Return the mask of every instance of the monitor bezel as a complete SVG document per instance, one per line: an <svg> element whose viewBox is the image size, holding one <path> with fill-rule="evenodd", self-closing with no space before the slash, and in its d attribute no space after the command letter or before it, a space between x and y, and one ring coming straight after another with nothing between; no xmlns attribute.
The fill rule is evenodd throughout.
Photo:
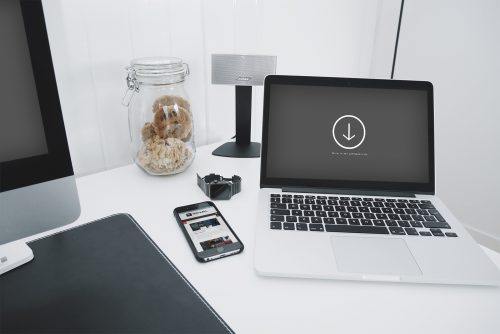
<svg viewBox="0 0 500 334"><path fill-rule="evenodd" d="M73 170L65 129L50 49L42 4L40 0L20 0L21 8L30 56L46 140L48 153L41 155L4 162L0 162L0 192L3 192L73 175Z"/></svg>
<svg viewBox="0 0 500 334"><path fill-rule="evenodd" d="M308 188L363 191L372 192L392 192L416 194L435 194L435 162L434 139L434 126L433 85L427 81L420 81L377 79L326 77L270 75L265 78L264 87L263 118L260 183L260 188ZM425 183L399 182L386 182L342 180L299 179L268 177L267 172L267 156L269 127L270 97L271 86L275 84L286 85L349 87L423 90L428 94L428 159L429 181Z"/></svg>

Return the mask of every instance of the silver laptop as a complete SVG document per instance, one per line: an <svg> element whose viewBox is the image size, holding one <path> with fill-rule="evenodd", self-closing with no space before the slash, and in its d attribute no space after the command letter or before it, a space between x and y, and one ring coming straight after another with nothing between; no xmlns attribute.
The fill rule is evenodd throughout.
<svg viewBox="0 0 500 334"><path fill-rule="evenodd" d="M264 111L259 202L256 232L255 269L260 275L336 279L430 283L500 285L500 272L435 193L433 86L428 82L362 79L284 76L273 75L266 78L264 92Z"/></svg>

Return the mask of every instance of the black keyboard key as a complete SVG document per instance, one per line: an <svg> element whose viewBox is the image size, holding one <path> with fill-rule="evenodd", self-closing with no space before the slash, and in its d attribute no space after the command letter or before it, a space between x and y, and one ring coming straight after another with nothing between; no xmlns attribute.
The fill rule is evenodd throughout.
<svg viewBox="0 0 500 334"><path fill-rule="evenodd" d="M276 229L280 230L282 229L282 225L281 222L271 222L270 227L272 229Z"/></svg>
<svg viewBox="0 0 500 334"><path fill-rule="evenodd" d="M370 208L370 212L375 213L382 213L381 209L379 208L378 208L372 207L374 208Z"/></svg>
<svg viewBox="0 0 500 334"><path fill-rule="evenodd" d="M407 221L398 221L398 225L401 227L405 227L409 228L410 227L410 223Z"/></svg>
<svg viewBox="0 0 500 334"><path fill-rule="evenodd" d="M431 203L431 201L429 200L421 200L420 203Z"/></svg>
<svg viewBox="0 0 500 334"><path fill-rule="evenodd" d="M363 198L363 201L369 202L373 201L373 198Z"/></svg>
<svg viewBox="0 0 500 334"><path fill-rule="evenodd" d="M439 229L443 228L447 229L451 228L449 224L445 222L429 222L425 221L421 223L427 228L435 228Z"/></svg>
<svg viewBox="0 0 500 334"><path fill-rule="evenodd" d="M371 207L374 205L370 202L363 201L362 204L363 207Z"/></svg>
<svg viewBox="0 0 500 334"><path fill-rule="evenodd" d="M328 217L335 217L335 218L339 217L339 212L336 212L330 211L326 214L328 214Z"/></svg>
<svg viewBox="0 0 500 334"><path fill-rule="evenodd" d="M286 230L295 230L295 224L293 223L283 223L283 229Z"/></svg>
<svg viewBox="0 0 500 334"><path fill-rule="evenodd" d="M429 232L425 231L421 231L420 234L422 236L430 236L433 235Z"/></svg>
<svg viewBox="0 0 500 334"><path fill-rule="evenodd" d="M444 236L443 232L439 229L437 229L431 228L430 230L433 235L436 236Z"/></svg>
<svg viewBox="0 0 500 334"><path fill-rule="evenodd" d="M400 216L400 219L403 220L412 220L411 216L409 215L404 214Z"/></svg>
<svg viewBox="0 0 500 334"><path fill-rule="evenodd" d="M304 200L299 198L294 198L293 201L293 203L298 204L303 204L304 202Z"/></svg>
<svg viewBox="0 0 500 334"><path fill-rule="evenodd" d="M325 205L327 204L326 201L327 200L321 199L317 200L316 199L316 204L319 205Z"/></svg>
<svg viewBox="0 0 500 334"><path fill-rule="evenodd" d="M352 197L351 200L354 201L361 201L362 199L358 197Z"/></svg>
<svg viewBox="0 0 500 334"><path fill-rule="evenodd" d="M292 210L291 213L292 215L297 216L302 216L302 211L300 210Z"/></svg>
<svg viewBox="0 0 500 334"><path fill-rule="evenodd" d="M370 226L346 225L326 225L325 227L327 232L334 232L353 233L357 233L378 234L389 234L387 228L383 227Z"/></svg>
<svg viewBox="0 0 500 334"><path fill-rule="evenodd" d="M313 205L311 206L312 210L322 210L322 206L320 205Z"/></svg>
<svg viewBox="0 0 500 334"><path fill-rule="evenodd" d="M303 212L304 216L312 217L315 216L314 211L306 210L304 211Z"/></svg>
<svg viewBox="0 0 500 334"><path fill-rule="evenodd" d="M391 208L381 208L383 213L390 214L394 213L393 212L393 209Z"/></svg>
<svg viewBox="0 0 500 334"><path fill-rule="evenodd" d="M300 209L303 210L311 210L311 209L310 205L302 204L304 205L300 205Z"/></svg>
<svg viewBox="0 0 500 334"><path fill-rule="evenodd" d="M281 202L284 203L291 203L293 202L291 198L282 198Z"/></svg>
<svg viewBox="0 0 500 334"><path fill-rule="evenodd" d="M354 218L358 218L359 220L359 218L363 218L363 214L358 212L359 213L352 213L352 217Z"/></svg>
<svg viewBox="0 0 500 334"><path fill-rule="evenodd" d="M270 199L271 203L281 203L281 198L275 197L273 197Z"/></svg>
<svg viewBox="0 0 500 334"><path fill-rule="evenodd" d="M410 225L413 227L417 228L421 228L423 227L422 223L421 223L418 221L410 221Z"/></svg>
<svg viewBox="0 0 500 334"><path fill-rule="evenodd" d="M306 198L304 201L305 204L315 204L315 200L313 199Z"/></svg>
<svg viewBox="0 0 500 334"><path fill-rule="evenodd" d="M317 200L318 199L322 200L327 199L327 196L317 196Z"/></svg>
<svg viewBox="0 0 500 334"><path fill-rule="evenodd" d="M294 197L290 194L282 194L282 197L285 198L291 198Z"/></svg>
<svg viewBox="0 0 500 334"><path fill-rule="evenodd" d="M379 208L384 207L384 203L380 202L374 202L373 205L374 207L378 207Z"/></svg>
<svg viewBox="0 0 500 334"><path fill-rule="evenodd" d="M429 222L429 221L433 222L431 221L436 221L436 218L434 216L430 215L427 215L423 216L425 220L425 221Z"/></svg>
<svg viewBox="0 0 500 334"><path fill-rule="evenodd" d="M415 228L405 228L405 231L407 235L419 235L419 234Z"/></svg>
<svg viewBox="0 0 500 334"><path fill-rule="evenodd" d="M386 226L384 221L382 220L372 220L373 224L376 226Z"/></svg>
<svg viewBox="0 0 500 334"><path fill-rule="evenodd" d="M287 216L286 218L286 222L297 222L297 217L293 216Z"/></svg>
<svg viewBox="0 0 500 334"><path fill-rule="evenodd" d="M409 200L410 203L420 203L420 201L418 200Z"/></svg>
<svg viewBox="0 0 500 334"><path fill-rule="evenodd" d="M335 206L335 210L340 212L345 211L346 211L346 210L345 206Z"/></svg>
<svg viewBox="0 0 500 334"><path fill-rule="evenodd" d="M288 208L287 207L287 205L285 204L275 203L271 203L271 208L284 209Z"/></svg>
<svg viewBox="0 0 500 334"><path fill-rule="evenodd" d="M419 204L415 204L409 203L411 204L407 204L407 207L410 209L415 209L419 208L418 205Z"/></svg>
<svg viewBox="0 0 500 334"><path fill-rule="evenodd" d="M335 224L335 222L334 218L323 218L323 222L326 224Z"/></svg>
<svg viewBox="0 0 500 334"><path fill-rule="evenodd" d="M349 206L349 201L345 200L341 201L339 201L339 205L344 206Z"/></svg>
<svg viewBox="0 0 500 334"><path fill-rule="evenodd" d="M375 214L371 213L365 213L364 216L366 219L376 219L376 218Z"/></svg>
<svg viewBox="0 0 500 334"><path fill-rule="evenodd" d="M345 218L351 218L351 214L348 212L340 212L340 217Z"/></svg>
<svg viewBox="0 0 500 334"><path fill-rule="evenodd" d="M292 197L296 198L300 198L298 199L303 198L305 197L302 195L295 195Z"/></svg>
<svg viewBox="0 0 500 334"><path fill-rule="evenodd" d="M407 214L411 215L416 214L416 210L412 209L405 209L406 214Z"/></svg>
<svg viewBox="0 0 500 334"><path fill-rule="evenodd" d="M324 231L324 229L323 224L309 224L309 230L312 231ZM328 225L326 226L330 226L332 225Z"/></svg>
<svg viewBox="0 0 500 334"><path fill-rule="evenodd" d="M393 209L394 213L397 214L405 214L405 213L404 209Z"/></svg>
<svg viewBox="0 0 500 334"><path fill-rule="evenodd" d="M337 200L340 199L336 196L329 196L328 199L331 200Z"/></svg>
<svg viewBox="0 0 500 334"><path fill-rule="evenodd" d="M398 235L404 235L406 234L403 228L399 227L389 227L389 232L390 230L391 234Z"/></svg>
<svg viewBox="0 0 500 334"><path fill-rule="evenodd" d="M421 209L435 209L435 207L430 203L423 203L425 204L420 204L417 206Z"/></svg>
<svg viewBox="0 0 500 334"><path fill-rule="evenodd" d="M412 219L418 221L424 221L424 218L420 215L412 215Z"/></svg>
<svg viewBox="0 0 500 334"><path fill-rule="evenodd" d="M376 214L376 218L379 219L388 219L388 216L385 214Z"/></svg>
<svg viewBox="0 0 500 334"><path fill-rule="evenodd" d="M375 201L378 202L383 202L386 201L382 198L375 198Z"/></svg>
<svg viewBox="0 0 500 334"><path fill-rule="evenodd" d="M385 220L385 224L390 227L397 227L398 225L396 221L392 220Z"/></svg>
<svg viewBox="0 0 500 334"><path fill-rule="evenodd" d="M347 223L347 219L343 218L336 218L335 220L336 224L342 225L346 225Z"/></svg>
<svg viewBox="0 0 500 334"><path fill-rule="evenodd" d="M271 215L271 221L276 222L283 222L285 219L285 217L281 215Z"/></svg>
<svg viewBox="0 0 500 334"><path fill-rule="evenodd" d="M305 198L310 199L314 199L317 198L313 195L306 195Z"/></svg>
<svg viewBox="0 0 500 334"><path fill-rule="evenodd" d="M453 232L447 232L444 234L448 237L457 237L457 234Z"/></svg>
<svg viewBox="0 0 500 334"><path fill-rule="evenodd" d="M358 212L357 208L355 207L349 206L348 208L347 206L347 211L350 212Z"/></svg>
<svg viewBox="0 0 500 334"><path fill-rule="evenodd" d="M360 212L364 212L362 213L369 212L370 212L369 207L359 207L358 210Z"/></svg>
<svg viewBox="0 0 500 334"><path fill-rule="evenodd" d="M317 223L315 224L322 223L322 219L319 217L311 217L311 223Z"/></svg>
<svg viewBox="0 0 500 334"><path fill-rule="evenodd" d="M269 195L271 196L269 197L279 197L282 195L274 193Z"/></svg>
<svg viewBox="0 0 500 334"><path fill-rule="evenodd" d="M394 220L398 220L400 219L399 216L400 215L394 214L390 214L388 215L389 219Z"/></svg>
<svg viewBox="0 0 500 334"><path fill-rule="evenodd" d="M271 214L274 215L290 215L290 210L276 209L271 209Z"/></svg>
<svg viewBox="0 0 500 334"><path fill-rule="evenodd" d="M308 223L310 222L310 218L309 217L301 216L299 217L298 218L299 222L302 223Z"/></svg>
<svg viewBox="0 0 500 334"><path fill-rule="evenodd" d="M361 202L353 200L354 201L350 201L350 205L353 206L361 206Z"/></svg>
<svg viewBox="0 0 500 334"><path fill-rule="evenodd" d="M340 197L340 200L350 200L350 198L348 197Z"/></svg>
<svg viewBox="0 0 500 334"><path fill-rule="evenodd" d="M325 211L314 211L316 212L316 216L319 217L327 217L327 212Z"/></svg>
<svg viewBox="0 0 500 334"><path fill-rule="evenodd" d="M326 211L334 211L334 207L330 205L326 205L322 207L324 208L323 209Z"/></svg>
<svg viewBox="0 0 500 334"><path fill-rule="evenodd" d="M360 223L359 219L348 219L349 226L350 225L360 225Z"/></svg>
<svg viewBox="0 0 500 334"><path fill-rule="evenodd" d="M288 204L288 209L295 209L295 210L299 209L299 208L298 204Z"/></svg>
<svg viewBox="0 0 500 334"><path fill-rule="evenodd" d="M409 201L405 199L398 199L397 202L403 203L407 203Z"/></svg>
<svg viewBox="0 0 500 334"><path fill-rule="evenodd" d="M396 203L396 207L402 209L407 208L407 207L406 203Z"/></svg>
<svg viewBox="0 0 500 334"><path fill-rule="evenodd" d="M395 203L385 203L385 207L391 208L395 208L396 207Z"/></svg>
<svg viewBox="0 0 500 334"><path fill-rule="evenodd" d="M328 200L327 203L329 205L338 205L338 201L334 200Z"/></svg>
<svg viewBox="0 0 500 334"><path fill-rule="evenodd" d="M426 210L420 209L416 209L417 214L422 215L427 215L428 213L428 211Z"/></svg>
<svg viewBox="0 0 500 334"><path fill-rule="evenodd" d="M308 229L307 224L303 223L297 223L296 226L296 230L301 231L307 231Z"/></svg>
<svg viewBox="0 0 500 334"><path fill-rule="evenodd" d="M386 199L386 203L387 202L393 203L397 201L396 199Z"/></svg>
<svg viewBox="0 0 500 334"><path fill-rule="evenodd" d="M361 219L361 224L366 226L371 225L373 225L372 221L369 219Z"/></svg>

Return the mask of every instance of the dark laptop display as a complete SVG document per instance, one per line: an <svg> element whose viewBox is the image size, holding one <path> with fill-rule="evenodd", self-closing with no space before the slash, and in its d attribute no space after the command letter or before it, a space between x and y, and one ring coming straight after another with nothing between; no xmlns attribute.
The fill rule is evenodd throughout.
<svg viewBox="0 0 500 334"><path fill-rule="evenodd" d="M299 82L294 82L294 76L285 81L282 76L279 81L273 84L274 76L269 76L266 88L264 111L263 157L262 168L267 185L292 186L298 180L297 186L328 186L342 188L412 191L433 191L434 179L432 112L432 86L426 82L409 82L406 86L399 81L397 87L389 80L349 79L337 78L310 78L309 82L301 76Z"/></svg>

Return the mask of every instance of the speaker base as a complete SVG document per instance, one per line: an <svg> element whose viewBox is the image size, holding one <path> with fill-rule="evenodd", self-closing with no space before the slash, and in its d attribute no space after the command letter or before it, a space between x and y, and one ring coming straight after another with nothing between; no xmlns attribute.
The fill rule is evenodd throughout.
<svg viewBox="0 0 500 334"><path fill-rule="evenodd" d="M253 158L260 157L260 152L261 144L256 142L251 142L247 144L238 144L235 142L228 142L215 149L212 153L213 155L218 156L240 158Z"/></svg>

